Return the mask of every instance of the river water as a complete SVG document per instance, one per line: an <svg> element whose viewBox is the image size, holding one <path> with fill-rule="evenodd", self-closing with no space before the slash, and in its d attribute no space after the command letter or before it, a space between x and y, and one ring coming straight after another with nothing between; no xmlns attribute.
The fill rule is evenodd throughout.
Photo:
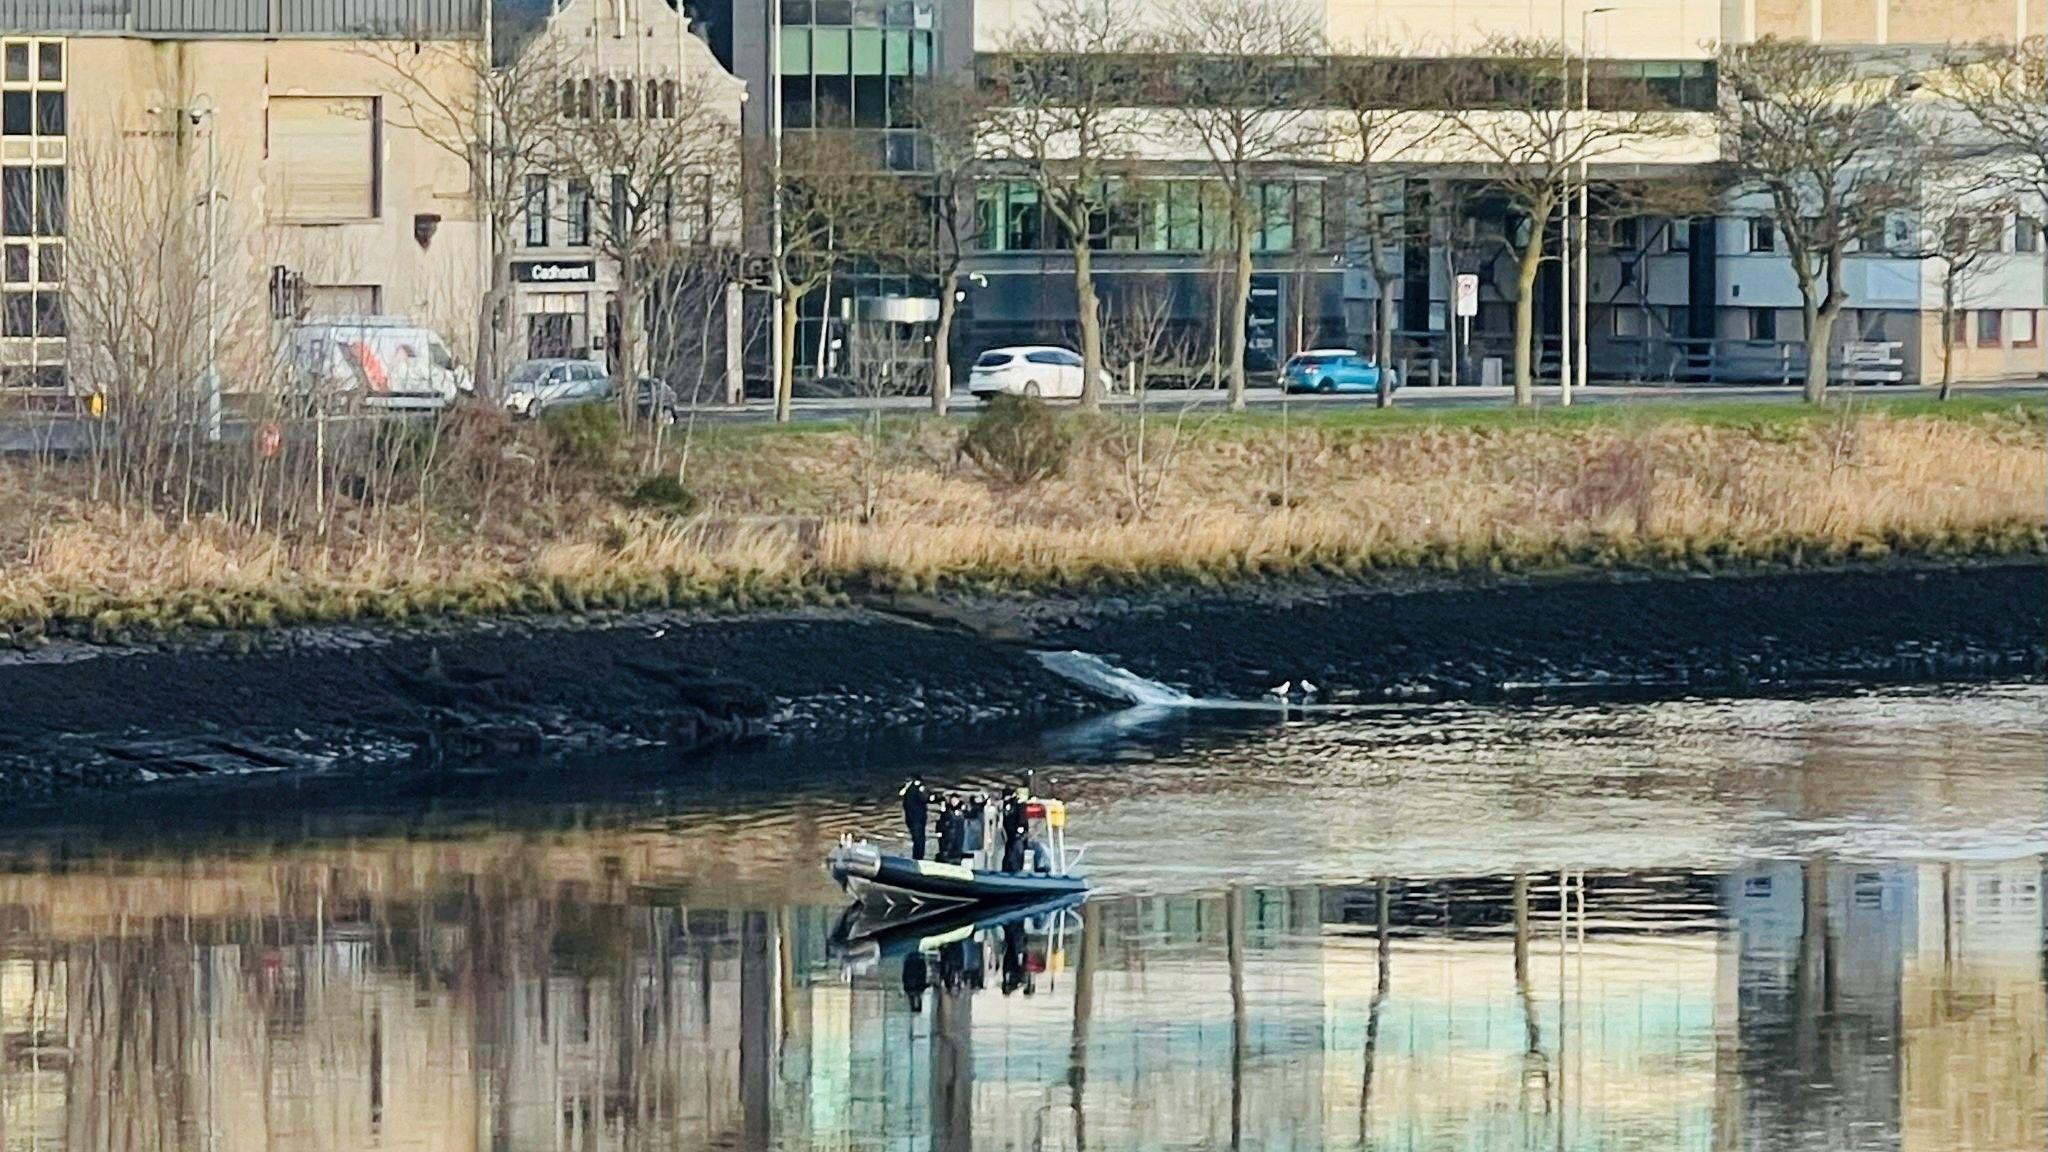
<svg viewBox="0 0 2048 1152"><path fill-rule="evenodd" d="M392 779L144 796L75 826L16 830L0 860L0 1150L99 1150L1102 1149L2041 1149L2048 1146L2047 688L2007 686L1805 699L1494 709L1442 707L1320 712L1135 713L987 744L754 753L678 764L661 755L427 781ZM1068 801L1097 895L1082 907L917 947L949 926L835 942L842 908L817 861L842 832L891 833L893 784L908 770L943 783L1008 783L1026 769Z"/></svg>

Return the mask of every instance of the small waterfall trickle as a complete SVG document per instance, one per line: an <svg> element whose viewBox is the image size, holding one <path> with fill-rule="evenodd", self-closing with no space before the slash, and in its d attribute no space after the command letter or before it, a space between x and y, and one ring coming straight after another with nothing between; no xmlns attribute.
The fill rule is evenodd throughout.
<svg viewBox="0 0 2048 1152"><path fill-rule="evenodd" d="M1078 651L1049 651L1036 653L1042 664L1051 672L1102 695L1139 706L1161 708L1185 708L1198 704L1196 699L1169 686L1150 680L1110 663L1095 655Z"/></svg>

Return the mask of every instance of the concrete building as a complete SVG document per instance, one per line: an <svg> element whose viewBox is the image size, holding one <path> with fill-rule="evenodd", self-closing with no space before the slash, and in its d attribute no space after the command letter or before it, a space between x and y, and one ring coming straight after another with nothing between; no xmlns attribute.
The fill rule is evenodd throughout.
<svg viewBox="0 0 2048 1152"><path fill-rule="evenodd" d="M0 378L13 387L62 386L76 326L66 321L96 307L80 295L110 290L80 273L99 262L131 259L80 240L94 234L140 243L154 239L190 291L194 325L213 314L224 347L240 350L242 372L259 372L266 324L308 315L402 313L438 327L459 347L473 329L479 276L479 240L467 173L459 160L411 129L377 44L481 37L486 13L476 0L406 3L166 4L120 1L10 5L0 16L0 88L4 88L4 285L0 285ZM210 234L218 251L216 285L205 286L203 246L193 239ZM473 78L455 73L424 78L436 90L459 93Z"/></svg>
<svg viewBox="0 0 2048 1152"><path fill-rule="evenodd" d="M1539 38L1587 55L1595 80L1636 81L1702 121L1719 97L1714 46L1779 35L1883 53L1920 51L1951 42L2011 39L2043 31L2034 0L1980 0L1938 5L1910 0L1572 0L1564 5L1443 4L1434 0L1313 0L1323 35L1341 54L1458 67L1501 38ZM1796 380L1803 362L1796 284L1766 220L1751 204L1733 204L1718 220L1594 219L1587 334L1596 378ZM912 154L895 100L926 77L965 79L1005 50L1038 8L1034 0L713 0L705 9L706 34L720 60L759 95L746 110L747 132L760 137L833 124L876 133L886 156ZM1376 319L1378 290L1345 219L1354 194L1326 163L1279 164L1261 187L1249 340L1255 369L1305 345L1365 341ZM1110 213L1096 246L1097 287L1107 314L1165 304L1192 343L1213 342L1224 263L1213 183L1198 155L1151 142L1144 156L1147 191L1136 206ZM1028 181L994 177L981 189L979 248L964 280L955 361L993 343L1076 339L1070 256ZM1512 262L1494 239L1513 225L1484 198L1473 209L1473 252L1409 242L1393 255L1396 345L1417 379L1448 362L1453 265L1483 280L1464 380L1507 358L1515 291ZM2000 250L1976 277L1955 344L1958 379L2030 376L2048 369L2039 330L2048 315L2038 231L2007 209L1999 225ZM1910 382L1939 377L1939 287L1935 264L1874 249L1852 261L1849 311L1835 331L1845 357L1881 360L1880 370ZM1720 157L1712 132L1699 132L1681 145L1663 140L1649 157L1624 148L1590 165L1592 181L1683 173ZM1439 154L1407 183L1394 210L1417 216L1454 198L1484 172L1484 156ZM1547 263L1535 289L1541 361L1553 372L1560 340L1558 267ZM809 303L798 363L829 374L825 319L858 311L847 298ZM933 285L851 280L834 287L837 297L938 291ZM1914 220L1895 222L1908 241L1918 240Z"/></svg>
<svg viewBox="0 0 2048 1152"><path fill-rule="evenodd" d="M634 248L612 224L633 211L660 211L669 237L680 249L733 250L740 240L736 182L726 178L738 170L738 127L746 99L746 86L725 69L694 30L686 8L654 0L569 0L538 17L534 31L499 51L546 62L529 70L535 78L560 87L565 142L581 137L573 128L595 116L643 124L649 142L665 131L705 137L702 147L649 147L639 164L625 163L594 189L588 162L563 164L555 171L530 171L523 176L525 201L513 254L515 356L616 359L621 253ZM687 305L692 324L711 323L717 333L708 343L669 332L668 342L712 349L716 376L725 374L725 348L738 352L737 286L723 275L706 287L712 299ZM716 154L718 174L682 171ZM620 148L641 139L635 132L604 135ZM663 326L651 299L648 330ZM657 352L655 370L671 369ZM636 209L633 200L660 201ZM729 286L735 307L724 306Z"/></svg>

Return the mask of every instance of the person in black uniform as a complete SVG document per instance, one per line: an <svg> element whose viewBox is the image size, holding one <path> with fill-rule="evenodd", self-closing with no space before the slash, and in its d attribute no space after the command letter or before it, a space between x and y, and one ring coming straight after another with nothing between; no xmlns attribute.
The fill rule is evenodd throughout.
<svg viewBox="0 0 2048 1152"><path fill-rule="evenodd" d="M922 952L914 949L905 956L902 978L910 1009L913 1014L921 1013L924 994L930 987L928 964Z"/></svg>
<svg viewBox="0 0 2048 1152"><path fill-rule="evenodd" d="M920 778L913 777L900 792L903 814L910 841L912 858L916 860L924 860L930 797Z"/></svg>
<svg viewBox="0 0 2048 1152"><path fill-rule="evenodd" d="M1029 829L1027 802L1021 788L1018 794L1006 799L1003 810L1003 825L1005 840L1003 859L1003 871L1014 873L1023 871L1026 845Z"/></svg>
<svg viewBox="0 0 2048 1152"><path fill-rule="evenodd" d="M956 863L961 855L961 847L964 830L964 819L961 807L956 797L946 797L942 802L937 824L938 832L937 860L942 863Z"/></svg>

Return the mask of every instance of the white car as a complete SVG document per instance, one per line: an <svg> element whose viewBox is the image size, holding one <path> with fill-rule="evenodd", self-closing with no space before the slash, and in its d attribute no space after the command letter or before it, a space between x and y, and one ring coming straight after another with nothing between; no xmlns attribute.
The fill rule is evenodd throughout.
<svg viewBox="0 0 2048 1152"><path fill-rule="evenodd" d="M980 399L999 393L1039 398L1077 398L1082 395L1084 377L1083 358L1075 352L1054 346L1019 346L993 349L983 352L971 370L967 386L969 393ZM1102 390L1106 394L1113 388L1108 372L1100 372Z"/></svg>

